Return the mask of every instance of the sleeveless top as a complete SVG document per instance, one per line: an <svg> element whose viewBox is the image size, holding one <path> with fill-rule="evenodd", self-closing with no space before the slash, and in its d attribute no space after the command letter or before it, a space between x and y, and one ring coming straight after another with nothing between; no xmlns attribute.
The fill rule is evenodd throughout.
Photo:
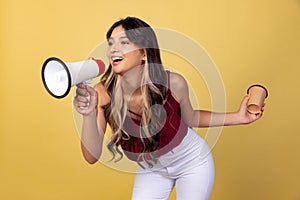
<svg viewBox="0 0 300 200"><path fill-rule="evenodd" d="M165 121L162 127L158 132L159 140L159 147L152 152L154 157L158 157L170 151L179 144L187 133L188 127L181 118L180 104L173 96L169 86L168 88L166 102L162 105L162 109L165 109L166 116L164 121ZM120 144L125 154L129 159L134 161L138 161L138 157L143 150L143 144L140 137L140 133L141 125L139 120L131 118L130 116L126 116L123 127L126 132L130 135L130 139L121 139ZM149 150L146 154L146 158L151 158ZM168 77L168 86L169 84L169 75ZM138 114L133 113L137 116ZM132 113L134 112L128 111Z"/></svg>

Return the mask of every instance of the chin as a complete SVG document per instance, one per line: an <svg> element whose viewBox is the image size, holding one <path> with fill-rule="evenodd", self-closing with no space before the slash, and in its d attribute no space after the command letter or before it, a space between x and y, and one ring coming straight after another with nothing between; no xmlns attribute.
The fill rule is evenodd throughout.
<svg viewBox="0 0 300 200"><path fill-rule="evenodd" d="M123 73L123 71L122 70L114 69L113 68L113 73L117 74L118 75L122 75Z"/></svg>

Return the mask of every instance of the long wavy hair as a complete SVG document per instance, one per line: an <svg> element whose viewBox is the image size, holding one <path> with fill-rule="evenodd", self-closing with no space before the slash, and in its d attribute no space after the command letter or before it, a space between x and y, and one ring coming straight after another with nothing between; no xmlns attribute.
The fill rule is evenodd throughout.
<svg viewBox="0 0 300 200"><path fill-rule="evenodd" d="M122 26L128 39L137 46L145 50L147 59L142 66L142 71L141 84L139 88L142 95L143 102L141 110L140 130L139 132L141 141L143 145L143 149L138 156L138 160L143 160L151 166L152 164L146 160L145 154L150 152L151 159L155 160L152 152L159 147L159 135L155 133L162 128L163 115L160 109L154 109L158 107L153 105L157 104L162 105L166 99L167 93L167 80L166 73L162 65L159 47L155 33L149 25L140 19L133 17L128 17L113 24L106 34L106 39L109 40L114 29L119 26ZM118 147L121 141L130 139L130 133L127 133L123 127L127 112L128 107L124 97L120 82L121 81L117 74L114 73L111 65L110 65L101 80L106 88L111 98L111 104L105 108L105 116L112 130L112 136L111 140L107 146L113 156L112 160L118 161L122 159L123 154ZM117 159L116 155L120 155Z"/></svg>

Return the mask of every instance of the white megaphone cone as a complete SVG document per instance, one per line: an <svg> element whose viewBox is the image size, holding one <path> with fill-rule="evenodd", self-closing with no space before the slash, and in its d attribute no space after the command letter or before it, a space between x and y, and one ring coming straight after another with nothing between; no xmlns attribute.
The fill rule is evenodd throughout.
<svg viewBox="0 0 300 200"><path fill-rule="evenodd" d="M68 95L70 91L71 87L79 83L83 83L101 75L105 70L105 64L101 60L93 59L93 58L83 61L66 63L59 59L55 57L51 57L46 60L43 65L42 70L42 80L45 87L49 94L56 98L62 98Z"/></svg>

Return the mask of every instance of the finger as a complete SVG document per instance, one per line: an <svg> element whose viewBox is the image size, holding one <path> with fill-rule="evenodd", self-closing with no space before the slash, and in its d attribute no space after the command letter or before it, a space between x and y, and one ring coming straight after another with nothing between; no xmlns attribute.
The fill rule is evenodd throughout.
<svg viewBox="0 0 300 200"><path fill-rule="evenodd" d="M261 110L260 112L256 114L256 119L254 120L257 120L262 117L263 113Z"/></svg>
<svg viewBox="0 0 300 200"><path fill-rule="evenodd" d="M80 83L76 85L79 89L80 88L85 89L85 84L81 83Z"/></svg>
<svg viewBox="0 0 300 200"><path fill-rule="evenodd" d="M265 105L267 104L264 103L261 109L263 112L265 109Z"/></svg>
<svg viewBox="0 0 300 200"><path fill-rule="evenodd" d="M79 101L77 97L77 99L73 101L75 102L73 103L76 108L85 107L90 103L87 101Z"/></svg>
<svg viewBox="0 0 300 200"><path fill-rule="evenodd" d="M246 95L243 99L240 105L240 111L242 112L246 112L247 108L247 103L250 97L249 95Z"/></svg>
<svg viewBox="0 0 300 200"><path fill-rule="evenodd" d="M84 103L88 103L89 101L87 97L83 96L77 95L75 98L76 101Z"/></svg>
<svg viewBox="0 0 300 200"><path fill-rule="evenodd" d="M82 109L84 108L82 105L81 107L77 107L75 108L78 113L84 115L88 114L88 110L86 109Z"/></svg>
<svg viewBox="0 0 300 200"><path fill-rule="evenodd" d="M90 87L87 88L87 89L90 95L90 106L96 108L98 103L98 94L94 88Z"/></svg>
<svg viewBox="0 0 300 200"><path fill-rule="evenodd" d="M250 98L250 94L247 94L243 99L242 104L247 104L247 103Z"/></svg>
<svg viewBox="0 0 300 200"><path fill-rule="evenodd" d="M78 87L76 90L76 95L84 96L86 96L84 97L89 96L88 92L86 88Z"/></svg>
<svg viewBox="0 0 300 200"><path fill-rule="evenodd" d="M86 88L87 93L88 92L90 96L96 96L97 94L94 88L90 86L87 85Z"/></svg>
<svg viewBox="0 0 300 200"><path fill-rule="evenodd" d="M86 109L88 107L89 103L79 102L78 105L79 108L82 109Z"/></svg>

